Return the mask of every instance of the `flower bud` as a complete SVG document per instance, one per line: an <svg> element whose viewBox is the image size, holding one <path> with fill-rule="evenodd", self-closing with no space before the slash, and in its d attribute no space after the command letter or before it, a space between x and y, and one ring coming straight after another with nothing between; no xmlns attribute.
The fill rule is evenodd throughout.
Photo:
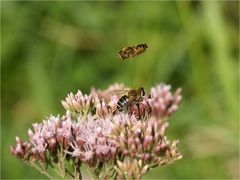
<svg viewBox="0 0 240 180"><path fill-rule="evenodd" d="M51 151L55 149L56 143L56 139L55 138L51 138L49 141L49 148Z"/></svg>
<svg viewBox="0 0 240 180"><path fill-rule="evenodd" d="M17 136L16 137L16 143L18 144L22 144L22 143L21 139Z"/></svg>
<svg viewBox="0 0 240 180"><path fill-rule="evenodd" d="M16 154L15 148L11 145L10 144L10 148L9 146L11 154L14 155Z"/></svg>
<svg viewBox="0 0 240 180"><path fill-rule="evenodd" d="M24 152L22 148L21 144L17 144L16 149L15 147L15 152L19 155L20 155L22 159L24 156Z"/></svg>
<svg viewBox="0 0 240 180"><path fill-rule="evenodd" d="M128 146L132 146L130 145L134 144L134 140L133 137L129 137L131 138L128 138Z"/></svg>
<svg viewBox="0 0 240 180"><path fill-rule="evenodd" d="M146 135L151 135L152 133L152 126L149 125L146 130Z"/></svg>
<svg viewBox="0 0 240 180"><path fill-rule="evenodd" d="M141 174L142 174L146 173L149 169L149 167L150 166L146 165L142 168Z"/></svg>
<svg viewBox="0 0 240 180"><path fill-rule="evenodd" d="M69 110L70 108L67 102L66 102L62 100L61 102L63 106L66 110Z"/></svg>

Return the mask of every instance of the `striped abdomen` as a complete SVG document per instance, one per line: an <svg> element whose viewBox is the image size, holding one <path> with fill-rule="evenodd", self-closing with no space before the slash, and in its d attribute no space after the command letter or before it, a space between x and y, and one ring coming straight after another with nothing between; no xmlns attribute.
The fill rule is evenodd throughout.
<svg viewBox="0 0 240 180"><path fill-rule="evenodd" d="M117 110L121 110L128 105L129 100L127 96L128 95L123 95L125 96L122 96L119 100L117 104Z"/></svg>

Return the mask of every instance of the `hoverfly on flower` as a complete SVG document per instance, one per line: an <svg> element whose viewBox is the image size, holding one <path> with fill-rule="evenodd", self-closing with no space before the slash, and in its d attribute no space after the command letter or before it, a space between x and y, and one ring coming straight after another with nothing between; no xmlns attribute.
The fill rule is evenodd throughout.
<svg viewBox="0 0 240 180"><path fill-rule="evenodd" d="M122 96L118 99L117 106L115 112L117 111L121 111L126 107L132 104L139 104L143 99L144 94L145 96L145 92L143 87L140 87L136 89L124 90L114 90L109 92L110 94L114 94Z"/></svg>

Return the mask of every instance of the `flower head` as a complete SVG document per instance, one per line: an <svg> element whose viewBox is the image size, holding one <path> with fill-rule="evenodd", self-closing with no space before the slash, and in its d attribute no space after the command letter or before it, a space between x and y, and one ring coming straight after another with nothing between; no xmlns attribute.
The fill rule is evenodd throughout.
<svg viewBox="0 0 240 180"><path fill-rule="evenodd" d="M16 146L10 146L10 152L23 160L32 162L39 161L46 164L46 168L49 164L57 163L63 177L65 173L69 171L64 165L67 160L73 166L75 178L79 175L80 167L82 163L88 166L94 172L96 177L102 179L110 177L140 179L141 175L145 173L150 169L159 165L169 164L182 157L177 148L178 140L172 141L168 141L165 133L168 126L167 120L178 107L181 100L181 89L177 89L173 95L171 92L171 86L162 84L156 86L151 89L150 93L141 98L140 102L132 102L128 101L123 111L115 110L120 97L110 93L115 90L130 89L122 84L115 84L104 90L100 90L92 89L89 95L83 94L80 90L75 94L69 93L66 98L62 103L66 110L66 114L62 116L55 116L51 115L39 123L33 123L33 129L28 129L29 140L24 142L18 137L16 137ZM107 167L111 166L110 171ZM68 173L72 176L74 174Z"/></svg>
<svg viewBox="0 0 240 180"><path fill-rule="evenodd" d="M33 145L35 150L36 150L36 152L40 153L44 153L46 151L47 143L45 140L43 132L43 124L41 123L37 124L39 123L34 123L33 126L34 130L34 134L31 129L28 130L29 138L30 136L30 141Z"/></svg>
<svg viewBox="0 0 240 180"><path fill-rule="evenodd" d="M89 95L83 94L82 93L79 89L78 92L74 95L73 93L69 93L65 101L62 101L62 105L63 105L65 109L78 114L83 115L87 115L89 113L93 112L94 110L95 96L92 94Z"/></svg>
<svg viewBox="0 0 240 180"><path fill-rule="evenodd" d="M181 93L181 88L178 88L174 94L172 94L170 90L171 88L171 86L170 85L160 84L155 87L151 88L150 95L150 99L149 97L148 102L152 108L152 113L153 115L161 118L163 117L167 117L171 116L173 112L175 112L178 108L178 106L182 98Z"/></svg>
<svg viewBox="0 0 240 180"><path fill-rule="evenodd" d="M80 150L83 154L82 161L90 163L98 161L93 157L97 156L99 161L104 161L104 159L109 159L113 157L113 155L116 151L117 146L115 141L110 140L108 136L111 130L109 124L108 125L106 124L111 122L110 121L109 117L106 119L102 118L98 118L96 119L91 115L90 115L86 118L79 118L77 122L73 124L73 134L76 140L76 144L79 148Z"/></svg>
<svg viewBox="0 0 240 180"><path fill-rule="evenodd" d="M71 118L71 115L68 110L66 114L66 115L62 117L61 118L60 125L57 129L57 140L62 144L67 147L70 142L71 142L73 137L72 134L72 124L73 122Z"/></svg>

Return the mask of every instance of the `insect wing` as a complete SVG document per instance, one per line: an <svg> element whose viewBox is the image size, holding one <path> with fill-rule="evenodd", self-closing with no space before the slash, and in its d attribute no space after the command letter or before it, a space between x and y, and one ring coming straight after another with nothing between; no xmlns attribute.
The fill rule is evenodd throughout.
<svg viewBox="0 0 240 180"><path fill-rule="evenodd" d="M112 95L122 96L128 93L129 90L112 90L108 92L111 96Z"/></svg>

